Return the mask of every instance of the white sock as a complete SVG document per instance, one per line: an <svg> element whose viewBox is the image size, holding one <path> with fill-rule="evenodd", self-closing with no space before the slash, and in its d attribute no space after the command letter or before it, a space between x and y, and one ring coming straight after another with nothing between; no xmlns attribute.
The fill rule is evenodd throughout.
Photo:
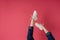
<svg viewBox="0 0 60 40"><path fill-rule="evenodd" d="M37 12L38 11L34 10L32 18L35 20L37 20Z"/></svg>
<svg viewBox="0 0 60 40"><path fill-rule="evenodd" d="M43 30L43 26L44 27L42 24L36 23L35 23L35 26L41 30Z"/></svg>

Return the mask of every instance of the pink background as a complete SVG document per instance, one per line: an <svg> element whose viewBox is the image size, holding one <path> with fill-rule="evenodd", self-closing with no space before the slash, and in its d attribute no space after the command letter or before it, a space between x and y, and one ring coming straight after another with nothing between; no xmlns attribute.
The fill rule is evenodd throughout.
<svg viewBox="0 0 60 40"><path fill-rule="evenodd" d="M60 32L60 1L58 0L53 1L53 0L52 1L44 0L40 1L42 0L19 0L21 1L17 0L0 0L0 40L27 40L27 37L28 27L30 23L30 18L34 10L35 9L36 9L38 13L38 18L39 16L38 21L40 23L44 23L46 28L50 31L51 31L56 40L60 40L60 34L59 36ZM34 27L34 39L37 40L47 40L47 38L44 32L39 30L38 28Z"/></svg>

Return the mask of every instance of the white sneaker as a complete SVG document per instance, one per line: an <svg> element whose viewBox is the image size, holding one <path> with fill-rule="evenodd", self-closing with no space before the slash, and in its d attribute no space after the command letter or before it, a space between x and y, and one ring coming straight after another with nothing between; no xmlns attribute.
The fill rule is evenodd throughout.
<svg viewBox="0 0 60 40"><path fill-rule="evenodd" d="M42 24L36 23L35 23L35 26L41 30L43 30L43 26L44 27Z"/></svg>
<svg viewBox="0 0 60 40"><path fill-rule="evenodd" d="M37 12L38 11L34 10L32 18L36 21L37 19Z"/></svg>

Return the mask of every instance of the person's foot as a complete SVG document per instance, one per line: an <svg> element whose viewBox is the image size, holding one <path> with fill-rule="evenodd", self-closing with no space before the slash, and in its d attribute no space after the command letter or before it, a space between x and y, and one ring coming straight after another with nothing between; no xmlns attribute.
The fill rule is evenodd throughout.
<svg viewBox="0 0 60 40"><path fill-rule="evenodd" d="M35 9L33 13L32 19L36 21L38 19L37 16L37 11Z"/></svg>
<svg viewBox="0 0 60 40"><path fill-rule="evenodd" d="M36 23L35 23L35 26L41 30L43 30L43 26L44 27L42 24Z"/></svg>

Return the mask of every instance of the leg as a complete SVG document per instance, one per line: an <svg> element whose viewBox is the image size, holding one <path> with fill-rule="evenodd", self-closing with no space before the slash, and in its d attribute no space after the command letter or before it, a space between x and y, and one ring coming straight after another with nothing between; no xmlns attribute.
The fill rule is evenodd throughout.
<svg viewBox="0 0 60 40"><path fill-rule="evenodd" d="M35 23L35 24L39 29L44 31L45 32L48 39L49 40L55 40L51 32L48 31L44 26L44 25L37 23Z"/></svg>
<svg viewBox="0 0 60 40"><path fill-rule="evenodd" d="M49 40L55 40L55 39L52 34L52 33L48 31L44 26L43 28L44 32L45 32L48 39Z"/></svg>
<svg viewBox="0 0 60 40"><path fill-rule="evenodd" d="M28 31L27 40L34 40L33 35L34 23L37 19L37 16L36 11L34 11L33 16L32 16L30 25Z"/></svg>
<svg viewBox="0 0 60 40"><path fill-rule="evenodd" d="M34 20L32 19L29 27L28 32L27 40L34 40L33 35L33 31L34 27L33 29L34 25Z"/></svg>

